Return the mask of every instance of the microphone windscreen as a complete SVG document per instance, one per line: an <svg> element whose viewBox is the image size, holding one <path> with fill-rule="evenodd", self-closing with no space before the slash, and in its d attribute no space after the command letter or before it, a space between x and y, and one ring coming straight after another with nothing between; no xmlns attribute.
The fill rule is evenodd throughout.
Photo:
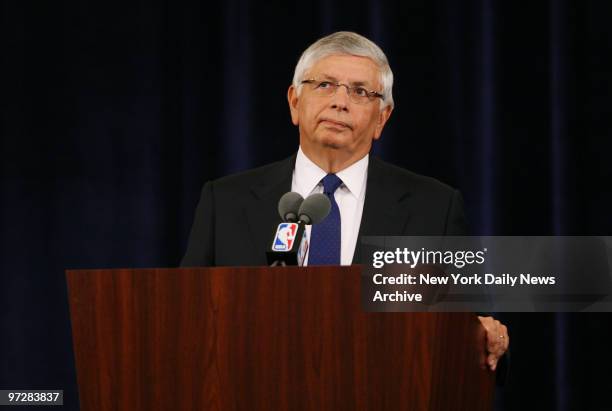
<svg viewBox="0 0 612 411"><path fill-rule="evenodd" d="M280 216L283 221L289 221L293 222L297 221L298 213L299 209L301 205L304 200L302 196L298 193L294 192L286 192L280 199L278 205L278 211Z"/></svg>
<svg viewBox="0 0 612 411"><path fill-rule="evenodd" d="M323 220L329 213L331 209L331 203L325 194L317 193L309 196L303 201L299 209L299 213L298 213L300 220L308 224L317 224Z"/></svg>

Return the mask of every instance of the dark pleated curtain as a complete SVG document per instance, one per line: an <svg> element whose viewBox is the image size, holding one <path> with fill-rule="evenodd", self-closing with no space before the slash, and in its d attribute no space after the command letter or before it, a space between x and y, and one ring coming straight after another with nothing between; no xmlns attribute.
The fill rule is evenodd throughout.
<svg viewBox="0 0 612 411"><path fill-rule="evenodd" d="M431 1L322 0L279 4L249 0L157 2L3 2L0 17L1 66L0 265L2 284L0 291L0 388L64 388L66 409L78 409L64 269L68 268L176 266L184 250L200 188L205 181L289 156L298 146L297 130L291 125L285 96L300 52L315 39L336 30L355 30L373 39L386 51L394 72L396 109L375 152L386 160L453 185L463 192L473 233L491 235L612 235L611 187L612 50L611 7L607 2L563 1L520 2L484 0L471 2ZM532 409L611 409L608 344L612 339L611 314L516 314L499 315L511 329L512 370L506 388L498 392L496 406L499 410Z"/></svg>

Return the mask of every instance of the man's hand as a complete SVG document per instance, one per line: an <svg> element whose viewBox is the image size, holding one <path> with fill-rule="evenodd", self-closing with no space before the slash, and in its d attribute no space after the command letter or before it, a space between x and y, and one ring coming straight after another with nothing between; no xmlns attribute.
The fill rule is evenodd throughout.
<svg viewBox="0 0 612 411"><path fill-rule="evenodd" d="M499 358L507 351L509 344L509 336L507 331L507 327L492 317L485 317L477 316L486 331L486 344L487 358L486 360L489 367L493 372L496 369Z"/></svg>

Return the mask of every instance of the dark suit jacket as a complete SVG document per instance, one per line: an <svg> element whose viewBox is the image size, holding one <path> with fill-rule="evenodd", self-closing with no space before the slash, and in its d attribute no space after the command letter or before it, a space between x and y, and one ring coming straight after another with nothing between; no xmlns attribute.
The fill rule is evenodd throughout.
<svg viewBox="0 0 612 411"><path fill-rule="evenodd" d="M180 266L246 266L267 265L265 250L270 244L276 227L281 221L277 209L278 201L283 194L291 190L292 177L296 155L287 159L258 168L205 183L202 191L200 201L197 207L186 253ZM370 155L368 170L366 192L359 237L370 235L388 236L397 235L431 235L467 235L467 229L462 197L458 191L432 178L419 175L392 165ZM508 356L503 356L498 367L498 384L503 384L508 370ZM358 238L353 263L362 263Z"/></svg>
<svg viewBox="0 0 612 411"><path fill-rule="evenodd" d="M180 266L247 266L266 265L266 248L270 245L276 225L281 222L277 209L278 201L283 194L291 190L292 176L296 155L282 161L206 183L203 188L191 232L187 251ZM466 235L466 226L462 197L458 191L432 178L419 175L392 165L370 156L367 178L367 185L359 237L370 235L390 236L395 235ZM359 240L352 263L361 263Z"/></svg>

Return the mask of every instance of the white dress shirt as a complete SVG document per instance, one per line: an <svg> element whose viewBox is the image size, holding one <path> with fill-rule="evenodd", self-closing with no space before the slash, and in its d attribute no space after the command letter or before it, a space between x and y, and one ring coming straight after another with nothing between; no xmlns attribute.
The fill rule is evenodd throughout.
<svg viewBox="0 0 612 411"><path fill-rule="evenodd" d="M334 196L339 208L341 223L341 250L340 257L341 265L351 265L356 245L364 206L369 155L367 155L347 168L336 173L343 183L335 192ZM304 154L300 147L297 154L292 180L292 191L297 192L305 198L314 193L323 193L323 187L321 181L327 174ZM311 239L311 226L306 226L308 238ZM307 255L304 265L308 263Z"/></svg>

